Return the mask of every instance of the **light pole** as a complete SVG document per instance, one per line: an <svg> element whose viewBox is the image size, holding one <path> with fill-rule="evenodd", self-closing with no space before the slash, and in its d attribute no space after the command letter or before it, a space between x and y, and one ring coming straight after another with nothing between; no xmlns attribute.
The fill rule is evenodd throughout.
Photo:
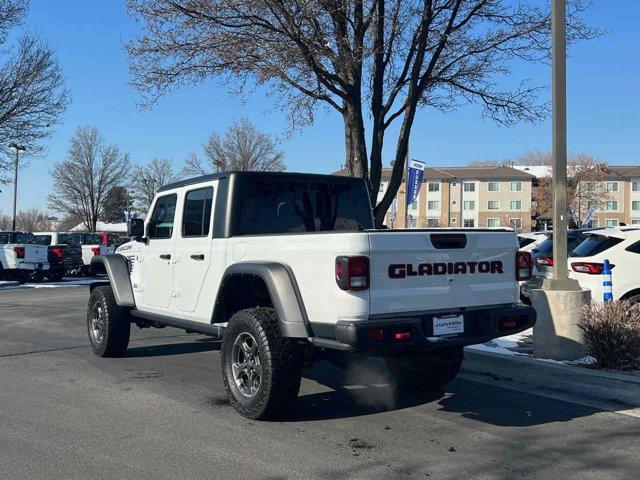
<svg viewBox="0 0 640 480"><path fill-rule="evenodd" d="M25 147L14 142L10 144L9 143L9 147L15 149L14 175L14 185L13 206L12 229L14 232L16 228L16 215L17 193L18 172L19 158L19 151L25 151L26 149Z"/></svg>

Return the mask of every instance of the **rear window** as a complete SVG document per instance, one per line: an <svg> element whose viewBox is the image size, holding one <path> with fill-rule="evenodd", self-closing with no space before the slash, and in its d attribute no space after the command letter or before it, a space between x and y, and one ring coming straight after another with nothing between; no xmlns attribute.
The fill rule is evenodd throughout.
<svg viewBox="0 0 640 480"><path fill-rule="evenodd" d="M65 245L80 245L80 241L78 238L74 238L72 235L66 234L59 234L58 237L58 244Z"/></svg>
<svg viewBox="0 0 640 480"><path fill-rule="evenodd" d="M51 245L52 237L51 235L36 235L36 242L40 245Z"/></svg>
<svg viewBox="0 0 640 480"><path fill-rule="evenodd" d="M18 232L14 234L14 235L13 243L20 244L35 244L37 243L36 238L32 233L28 233Z"/></svg>
<svg viewBox="0 0 640 480"><path fill-rule="evenodd" d="M576 247L570 255L572 257L587 257L596 255L622 242L622 239L597 235L590 235L581 243Z"/></svg>
<svg viewBox="0 0 640 480"><path fill-rule="evenodd" d="M535 242L535 239L524 237L518 237L519 244L519 248L522 248L526 246L531 244L531 243Z"/></svg>
<svg viewBox="0 0 640 480"><path fill-rule="evenodd" d="M323 183L319 182L264 179L247 179L243 184L240 205L240 235L296 233L330 231L358 231L373 228L372 213L366 188L363 183Z"/></svg>
<svg viewBox="0 0 640 480"><path fill-rule="evenodd" d="M549 254L553 253L553 235L549 235L547 239L543 241L540 245L533 250L534 253ZM572 235L568 236L567 241L567 251L570 252L574 250L581 242L584 238L583 234L576 235L578 236Z"/></svg>

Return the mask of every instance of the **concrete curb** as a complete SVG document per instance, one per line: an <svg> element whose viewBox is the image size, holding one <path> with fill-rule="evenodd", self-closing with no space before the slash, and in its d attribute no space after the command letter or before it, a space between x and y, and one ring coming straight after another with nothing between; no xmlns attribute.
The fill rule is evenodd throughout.
<svg viewBox="0 0 640 480"><path fill-rule="evenodd" d="M20 286L20 283L16 281L4 281L0 282L0 290L2 290L4 288Z"/></svg>
<svg viewBox="0 0 640 480"><path fill-rule="evenodd" d="M463 373L488 376L495 380L523 384L527 386L561 394L577 395L587 400L612 404L622 404L632 407L640 407L640 377L598 370L588 369L580 366L559 364L524 356L515 356L470 349L465 349L465 359L462 369Z"/></svg>

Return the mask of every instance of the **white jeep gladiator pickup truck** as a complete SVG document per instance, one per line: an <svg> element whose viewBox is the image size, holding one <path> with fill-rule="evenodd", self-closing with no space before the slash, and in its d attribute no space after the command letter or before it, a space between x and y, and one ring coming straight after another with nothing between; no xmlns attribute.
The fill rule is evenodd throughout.
<svg viewBox="0 0 640 480"><path fill-rule="evenodd" d="M35 236L28 232L6 231L0 233L0 279L4 279L18 280L21 284L31 278L36 280L41 278L49 269L47 246L37 245Z"/></svg>
<svg viewBox="0 0 640 480"><path fill-rule="evenodd" d="M460 370L464 346L525 330L535 324L535 310L519 303L519 281L531 276L531 255L518 251L518 240L513 230L487 229L375 230L365 180L333 176L289 173L235 172L213 174L163 186L155 197L146 221L132 219L129 234L134 240L118 248L115 254L93 257L94 267L104 266L109 282L92 284L87 317L88 333L93 351L99 356L121 356L127 350L131 322L141 327L168 326L222 337L221 361L225 387L231 403L242 415L256 419L271 418L291 407L297 398L303 365L308 365L311 359L372 355L383 356L400 386L434 390L452 380Z"/></svg>

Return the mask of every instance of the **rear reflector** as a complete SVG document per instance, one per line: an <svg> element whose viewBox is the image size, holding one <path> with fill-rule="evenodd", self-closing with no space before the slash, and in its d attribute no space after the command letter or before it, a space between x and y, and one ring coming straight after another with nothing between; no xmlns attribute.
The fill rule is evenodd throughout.
<svg viewBox="0 0 640 480"><path fill-rule="evenodd" d="M411 339L411 332L405 331L407 332L395 332L393 335L393 339L397 341L403 341Z"/></svg>
<svg viewBox="0 0 640 480"><path fill-rule="evenodd" d="M14 246L13 249L18 259L24 259L25 257L25 247Z"/></svg>
<svg viewBox="0 0 640 480"><path fill-rule="evenodd" d="M532 275L532 260L530 252L522 252L518 251L516 254L516 278L518 281L522 281L530 279Z"/></svg>
<svg viewBox="0 0 640 480"><path fill-rule="evenodd" d="M604 267L604 263L580 262L575 262L571 264L572 269L576 272L590 274L595 275L602 274ZM616 266L612 264L610 266L612 269Z"/></svg>
<svg viewBox="0 0 640 480"><path fill-rule="evenodd" d="M336 282L342 290L353 291L365 290L369 288L370 270L369 258L365 256L341 256L336 258L335 269L335 274Z"/></svg>
<svg viewBox="0 0 640 480"><path fill-rule="evenodd" d="M61 248L53 248L52 251L53 255L58 259L62 260L64 256L63 249Z"/></svg>
<svg viewBox="0 0 640 480"><path fill-rule="evenodd" d="M382 329L372 329L370 330L369 331L369 337L371 340L378 341L382 341L384 337L384 330Z"/></svg>

